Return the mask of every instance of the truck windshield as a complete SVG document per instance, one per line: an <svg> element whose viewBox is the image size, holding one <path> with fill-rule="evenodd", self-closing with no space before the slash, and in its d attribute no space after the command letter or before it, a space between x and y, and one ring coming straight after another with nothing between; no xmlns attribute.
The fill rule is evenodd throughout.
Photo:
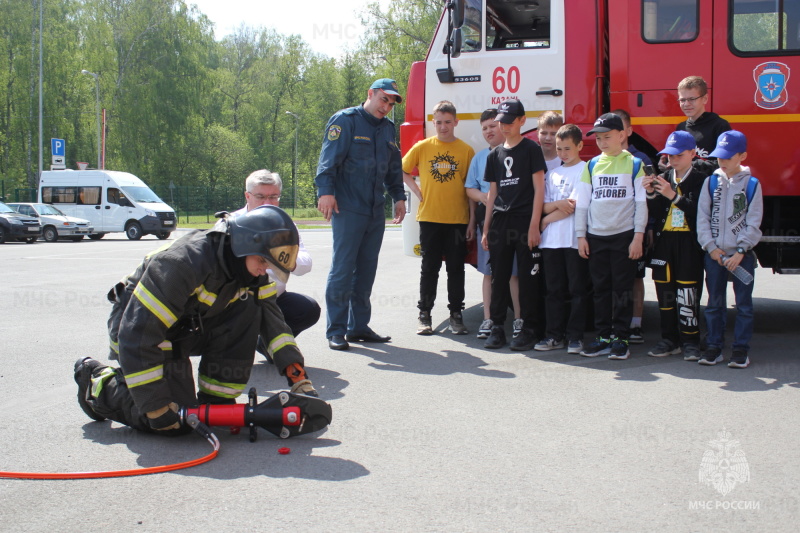
<svg viewBox="0 0 800 533"><path fill-rule="evenodd" d="M139 203L163 203L163 201L150 189L146 187L122 187L122 189L128 197Z"/></svg>
<svg viewBox="0 0 800 533"><path fill-rule="evenodd" d="M11 212L12 213L16 211L14 210L5 204L1 202L0 203L0 213L7 213Z"/></svg>

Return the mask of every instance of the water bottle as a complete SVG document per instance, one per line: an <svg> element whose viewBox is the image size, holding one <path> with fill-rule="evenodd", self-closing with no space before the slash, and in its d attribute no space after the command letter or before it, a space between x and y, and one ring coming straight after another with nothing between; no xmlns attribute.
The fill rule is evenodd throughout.
<svg viewBox="0 0 800 533"><path fill-rule="evenodd" d="M744 284L748 285L752 283L754 279L752 275L745 269L740 265L731 272L731 273ZM724 254L721 257L723 262L730 257Z"/></svg>

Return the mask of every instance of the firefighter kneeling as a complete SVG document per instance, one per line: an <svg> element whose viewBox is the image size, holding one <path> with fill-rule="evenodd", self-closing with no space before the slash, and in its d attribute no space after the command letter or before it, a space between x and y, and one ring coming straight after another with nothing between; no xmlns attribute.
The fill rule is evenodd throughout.
<svg viewBox="0 0 800 533"><path fill-rule="evenodd" d="M268 354L282 374L286 375L292 392L316 397L317 393L305 374L302 355L276 303L276 288L265 273L269 267L280 280L294 269L298 248L298 232L290 217L282 209L272 206L262 206L235 218L226 215L210 230L193 232L148 255L136 270L111 289L108 296L113 305L108 324L111 341L110 359L119 359L120 368L112 368L87 357L76 361L74 372L80 406L89 417L96 420L110 419L143 431L158 431L165 434L182 434L191 430L179 424L178 406L233 403L244 390L249 379L259 335L267 342ZM199 355L198 382L199 390L196 394L190 356Z"/></svg>

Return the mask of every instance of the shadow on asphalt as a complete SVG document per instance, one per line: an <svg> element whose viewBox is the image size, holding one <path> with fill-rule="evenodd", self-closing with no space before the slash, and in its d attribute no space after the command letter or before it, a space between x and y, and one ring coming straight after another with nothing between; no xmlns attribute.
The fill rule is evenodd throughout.
<svg viewBox="0 0 800 533"><path fill-rule="evenodd" d="M221 443L219 455L209 463L173 472L180 475L225 480L264 476L274 478L294 478L333 481L345 481L369 475L370 471L356 462L339 458L313 455L314 449L339 446L340 441L322 438L326 430L289 439L280 439L263 430L258 429L258 441L250 443L248 431L244 429L238 434L231 434L227 428L212 428ZM84 436L95 443L108 446L123 445L138 456L137 463L139 467L144 468L166 465L198 459L210 453L211 448L207 441L195 434L178 437L165 437L140 432L135 430L107 422L90 422L84 425ZM289 447L292 451L287 455L280 455L277 450L282 447ZM105 465L97 465L96 470L102 470Z"/></svg>
<svg viewBox="0 0 800 533"><path fill-rule="evenodd" d="M643 316L645 344L631 345L631 358L623 361L615 361L604 358L587 358L557 350L549 352L511 352L507 345L499 350L486 350L483 346L484 340L476 338L477 328L483 317L481 304L463 310L464 321L470 331L469 335L455 336L446 332L447 320L439 322L434 329L437 335L445 335L454 341L464 343L464 351L447 350L442 353L404 348L390 344L352 345L351 350L377 360L370 365L380 369L439 375L462 372L489 377L516 378L515 374L485 367L487 363L476 354L516 353L526 357L547 362L616 372L618 380L655 382L661 379L660 375L669 375L686 379L698 379L720 382L720 388L734 392L768 391L787 386L800 388L800 351L794 347L787 349L788 339L800 326L800 302L765 298L754 298L755 316L755 330L749 354L751 363L747 369L734 369L726 366L730 356L736 312L735 308L729 308L727 320L725 361L710 367L683 360L682 354L658 359L647 355L660 339L659 314L656 302L646 300ZM504 326L510 342L512 315L510 311ZM593 338L594 332L586 332L585 341Z"/></svg>

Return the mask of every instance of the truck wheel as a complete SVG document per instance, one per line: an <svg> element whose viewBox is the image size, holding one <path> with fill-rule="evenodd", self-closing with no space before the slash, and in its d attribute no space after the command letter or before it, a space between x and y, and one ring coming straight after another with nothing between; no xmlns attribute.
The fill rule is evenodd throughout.
<svg viewBox="0 0 800 533"><path fill-rule="evenodd" d="M31 244L35 243L38 239L38 236L34 236L36 237L32 237L24 239L24 240L27 244Z"/></svg>
<svg viewBox="0 0 800 533"><path fill-rule="evenodd" d="M142 229L139 223L134 221L128 224L125 230L127 237L131 240L139 240L143 235Z"/></svg>
<svg viewBox="0 0 800 533"><path fill-rule="evenodd" d="M95 234L90 234L89 237L90 240L94 240L96 241L102 239L105 235L105 233L97 233Z"/></svg>
<svg viewBox="0 0 800 533"><path fill-rule="evenodd" d="M43 239L47 242L56 242L58 238L57 230L52 226L46 226L42 232Z"/></svg>
<svg viewBox="0 0 800 533"><path fill-rule="evenodd" d="M4 229L1 225L0 227L0 244L2 244L6 242L6 234L5 227Z"/></svg>
<svg viewBox="0 0 800 533"><path fill-rule="evenodd" d="M160 232L156 233L157 238L161 240L163 240L167 239L170 235L171 232L161 231L163 232Z"/></svg>
<svg viewBox="0 0 800 533"><path fill-rule="evenodd" d="M82 235L77 235L79 236L74 236L70 237L70 241L71 240L74 242L80 242L85 237Z"/></svg>

